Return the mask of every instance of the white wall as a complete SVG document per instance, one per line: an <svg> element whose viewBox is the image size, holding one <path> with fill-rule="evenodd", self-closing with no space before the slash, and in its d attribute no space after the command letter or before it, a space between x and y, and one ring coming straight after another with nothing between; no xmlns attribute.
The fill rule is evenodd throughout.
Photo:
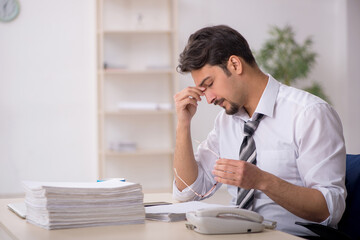
<svg viewBox="0 0 360 240"><path fill-rule="evenodd" d="M22 193L20 181L26 179L64 181L92 181L96 179L97 139L96 123L95 0L60 1L52 0L21 0L21 13L15 21L5 24L0 22L0 195ZM315 69L310 78L321 82L343 121L348 152L359 153L360 149L360 110L358 106L360 102L359 86L360 40L360 3L356 0L290 0L179 0L179 51L183 49L189 35L201 27L216 24L227 24L239 30L247 39L253 49L258 50L265 39L270 25L284 26L287 22L293 26L300 41L311 34L315 42L314 49L319 55ZM220 109L202 102L193 123L193 137L200 140L204 139L213 126L213 120ZM180 88L192 83L190 76L181 76Z"/></svg>
<svg viewBox="0 0 360 240"><path fill-rule="evenodd" d="M69 1L45 0L20 1L21 5L21 12L16 20L5 24L0 22L0 196L6 194L16 194L22 192L21 179L62 181L88 181L96 179L96 159L97 155L96 118L95 43L95 2L86 0Z"/></svg>
<svg viewBox="0 0 360 240"><path fill-rule="evenodd" d="M307 36L312 36L314 43L314 49L318 54L317 63L309 79L318 81L322 84L326 93L343 121L345 138L348 152L353 153L360 153L360 131L359 127L360 117L360 108L356 106L360 103L359 90L359 58L360 52L359 35L360 23L359 18L360 12L359 1L327 0L298 0L294 1L282 0L225 0L221 1L211 0L182 0L179 6L179 48L181 52L190 34L202 27L210 25L225 24L237 29L248 41L252 50L259 50L265 40L269 37L268 32L270 26L275 25L282 27L289 24L295 29L297 41L303 41ZM221 108L207 105L205 98L199 106L197 115L195 115L192 126L193 139L203 140L212 128L214 118ZM180 76L180 88L184 88L193 83L190 75Z"/></svg>
<svg viewBox="0 0 360 240"><path fill-rule="evenodd" d="M346 46L348 46L347 51L347 61L348 81L346 99L346 112L344 117L346 121L345 124L345 134L347 142L348 152L355 153L360 153L360 81L360 0L348 0L347 3L347 34L348 38L347 41Z"/></svg>

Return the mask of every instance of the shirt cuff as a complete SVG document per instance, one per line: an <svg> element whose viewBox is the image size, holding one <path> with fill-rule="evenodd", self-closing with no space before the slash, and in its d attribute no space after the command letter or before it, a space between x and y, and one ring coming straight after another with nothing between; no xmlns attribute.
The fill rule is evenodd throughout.
<svg viewBox="0 0 360 240"><path fill-rule="evenodd" d="M190 184L191 189L188 187L187 187L181 191L178 189L175 183L175 179L174 178L173 185L173 198L178 201L184 202L189 201L198 201L202 199L199 196L195 195L193 191L190 190L192 189L197 192L200 193L200 189L198 189L201 184L200 174L198 174L198 176L194 183L191 186Z"/></svg>
<svg viewBox="0 0 360 240"><path fill-rule="evenodd" d="M345 199L342 197L343 195L337 191L340 191L337 189L332 189L321 187L313 187L316 189L320 191L323 195L326 201L329 213L329 217L322 222L320 224L333 227L336 228L338 223L340 220L345 209Z"/></svg>

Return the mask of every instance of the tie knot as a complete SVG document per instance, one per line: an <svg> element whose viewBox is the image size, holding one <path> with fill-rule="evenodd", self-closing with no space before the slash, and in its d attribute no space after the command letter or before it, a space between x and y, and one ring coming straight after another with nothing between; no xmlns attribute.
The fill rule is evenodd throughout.
<svg viewBox="0 0 360 240"><path fill-rule="evenodd" d="M259 124L259 123L263 116L263 114L257 114L259 115L255 116L255 120L249 121L244 124L244 135L247 136L251 137L253 135Z"/></svg>

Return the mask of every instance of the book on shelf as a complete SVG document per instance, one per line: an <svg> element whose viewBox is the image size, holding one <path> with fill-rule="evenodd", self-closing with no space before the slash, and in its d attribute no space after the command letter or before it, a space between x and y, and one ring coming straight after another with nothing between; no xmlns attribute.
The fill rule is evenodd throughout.
<svg viewBox="0 0 360 240"><path fill-rule="evenodd" d="M118 110L171 110L172 108L172 104L168 103L164 103L148 102L119 102L117 105Z"/></svg>

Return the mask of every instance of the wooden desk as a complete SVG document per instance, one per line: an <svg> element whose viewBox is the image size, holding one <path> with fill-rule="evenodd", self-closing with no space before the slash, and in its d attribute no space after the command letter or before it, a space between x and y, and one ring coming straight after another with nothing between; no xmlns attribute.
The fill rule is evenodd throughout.
<svg viewBox="0 0 360 240"><path fill-rule="evenodd" d="M11 202L20 202L24 199L0 199L0 238L8 240L70 240L111 240L115 239L120 240L144 240L148 239L157 240L174 240L195 239L199 240L206 239L247 239L258 240L256 239L278 240L287 239L291 240L302 239L279 231L269 230L260 233L221 235L203 235L190 230L186 229L184 221L170 223L146 220L146 224L99 227L56 230L46 230L28 223L7 209L7 204ZM171 201L171 194L145 194L144 202L157 201Z"/></svg>

